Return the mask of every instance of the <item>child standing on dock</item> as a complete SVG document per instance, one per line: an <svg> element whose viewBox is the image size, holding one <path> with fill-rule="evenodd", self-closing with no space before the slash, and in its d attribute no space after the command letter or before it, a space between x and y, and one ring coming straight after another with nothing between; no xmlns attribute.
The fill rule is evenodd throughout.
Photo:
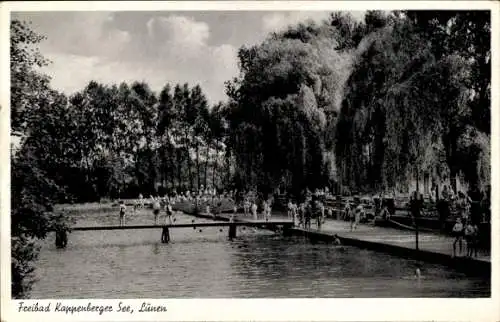
<svg viewBox="0 0 500 322"><path fill-rule="evenodd" d="M119 219L120 226L123 226L125 221L125 218L126 206L123 201L120 201L119 204L120 204Z"/></svg>

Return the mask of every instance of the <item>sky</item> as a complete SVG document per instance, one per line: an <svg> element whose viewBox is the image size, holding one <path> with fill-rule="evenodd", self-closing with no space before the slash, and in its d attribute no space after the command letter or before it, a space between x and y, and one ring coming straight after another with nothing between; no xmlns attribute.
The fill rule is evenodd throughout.
<svg viewBox="0 0 500 322"><path fill-rule="evenodd" d="M52 77L52 86L69 95L84 88L91 79L107 84L138 81L146 82L157 92L167 83L172 84L188 82L192 86L199 83L211 104L225 100L224 82L238 75L237 52L241 46L258 44L271 32L281 30L292 24L309 20L320 21L328 17L329 12L321 11L290 11L286 12L266 11L238 11L216 12L212 11L118 12L92 11L94 12L22 12L12 13L12 18L30 21L33 30L47 37L40 45L40 50L44 56L52 61L51 65L44 68L44 72ZM356 18L362 19L363 12L355 11L350 13Z"/></svg>

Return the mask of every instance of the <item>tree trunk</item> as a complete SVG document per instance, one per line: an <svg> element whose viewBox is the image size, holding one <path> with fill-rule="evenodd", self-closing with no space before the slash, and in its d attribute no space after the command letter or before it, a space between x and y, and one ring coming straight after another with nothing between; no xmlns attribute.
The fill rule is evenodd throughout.
<svg viewBox="0 0 500 322"><path fill-rule="evenodd" d="M212 183L215 188L216 185L216 174L217 168L218 146L216 141L215 143L215 153L213 162Z"/></svg>
<svg viewBox="0 0 500 322"><path fill-rule="evenodd" d="M186 154L188 171L189 181L189 190L192 191L193 189L193 176L191 166L190 147L188 141L188 135L186 131L185 133L185 150Z"/></svg>
<svg viewBox="0 0 500 322"><path fill-rule="evenodd" d="M418 195L419 193L419 171L417 166L416 173L416 189Z"/></svg>
<svg viewBox="0 0 500 322"><path fill-rule="evenodd" d="M226 160L226 164L227 168L226 173L227 174L226 179L226 185L229 186L231 181L230 161L231 157L231 152L229 151L227 151Z"/></svg>
<svg viewBox="0 0 500 322"><path fill-rule="evenodd" d="M206 154L205 160L204 175L204 186L207 187L208 178L208 167L209 161L210 145L209 141L207 141Z"/></svg>
<svg viewBox="0 0 500 322"><path fill-rule="evenodd" d="M173 150L172 148L168 156L168 159L170 163L169 176L171 189L175 189L175 168L173 156Z"/></svg>
<svg viewBox="0 0 500 322"><path fill-rule="evenodd" d="M176 149L176 155L177 163L176 167L177 171L177 188L179 193L182 185L182 166L181 149L177 148Z"/></svg>
<svg viewBox="0 0 500 322"><path fill-rule="evenodd" d="M200 190L201 182L201 175L199 159L200 155L199 154L199 145L197 141L195 146L196 152L196 158L197 176L197 188L198 192Z"/></svg>

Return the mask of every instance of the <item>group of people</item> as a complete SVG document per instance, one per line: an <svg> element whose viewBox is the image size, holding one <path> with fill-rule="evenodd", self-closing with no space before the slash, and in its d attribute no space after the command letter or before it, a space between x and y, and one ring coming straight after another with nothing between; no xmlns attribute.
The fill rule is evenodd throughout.
<svg viewBox="0 0 500 322"><path fill-rule="evenodd" d="M332 212L331 208L326 209L324 203L320 201L319 197L315 194L306 198L305 202L298 204L291 200L290 199L287 205L287 214L288 218L293 220L295 224L306 229L311 229L311 224L312 218L316 219L317 230L321 229L321 227L325 220L325 215L332 216Z"/></svg>
<svg viewBox="0 0 500 322"><path fill-rule="evenodd" d="M465 239L466 255L468 257L477 257L478 251L478 236L479 230L478 226L469 219L463 220L462 218L458 217L452 229L452 233L454 237L453 248L453 256L457 256L456 249L456 245L459 244L459 257L462 253L463 247L463 242Z"/></svg>
<svg viewBox="0 0 500 322"><path fill-rule="evenodd" d="M164 210L166 215L165 223L171 225L175 220L173 211L172 206L173 199L166 196L162 197L156 196L150 196L150 201L152 208L154 219L155 226L159 224L159 218L161 210ZM127 209L126 205L123 200L119 200L119 223L121 227L125 224L125 220ZM141 193L138 199L135 203L133 208L134 213L139 209L144 208L145 201Z"/></svg>
<svg viewBox="0 0 500 322"><path fill-rule="evenodd" d="M454 238L453 245L453 256L457 256L457 243L459 247L458 256L462 255L463 243L465 240L466 257L477 257L479 245L479 238L478 215L471 212L471 205L473 202L470 197L459 190L456 197L450 198L454 201L456 209L456 219L451 231ZM415 191L412 196L410 203L410 208L413 216L418 217L423 206L423 197ZM443 194L444 200L449 200L449 194L445 193ZM447 192L446 188L442 192Z"/></svg>
<svg viewBox="0 0 500 322"><path fill-rule="evenodd" d="M344 219L348 220L350 223L350 231L356 230L359 224L361 219L365 214L365 210L362 204L361 203L359 204L355 207L352 201L348 200L346 203L343 214L344 214Z"/></svg>
<svg viewBox="0 0 500 322"><path fill-rule="evenodd" d="M244 216L252 216L255 221L259 219L258 207L256 198L252 200L248 197L242 202ZM267 221L271 219L272 200L263 200L261 204L261 214L263 218ZM236 213L238 209L237 205L235 205L232 212Z"/></svg>
<svg viewBox="0 0 500 322"><path fill-rule="evenodd" d="M456 193L448 185L444 185L438 200L437 201L437 208L441 224L441 228L445 229L446 225L446 221L453 213L460 217L463 224L469 221L476 225L483 221L489 221L490 205L490 194L489 190L482 193L477 185L472 185L470 189L466 192L460 191Z"/></svg>

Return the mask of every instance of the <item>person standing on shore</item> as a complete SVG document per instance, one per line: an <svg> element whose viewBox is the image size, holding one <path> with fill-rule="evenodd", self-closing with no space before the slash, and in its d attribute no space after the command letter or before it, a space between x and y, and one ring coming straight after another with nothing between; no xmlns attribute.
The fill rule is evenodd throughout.
<svg viewBox="0 0 500 322"><path fill-rule="evenodd" d="M292 215L292 209L293 205L291 201L292 200L289 200L287 206L287 215L288 219L292 219L293 218Z"/></svg>
<svg viewBox="0 0 500 322"><path fill-rule="evenodd" d="M294 202L292 202L292 218L294 226L299 222L298 219L298 208L296 203Z"/></svg>
<svg viewBox="0 0 500 322"><path fill-rule="evenodd" d="M346 214L350 223L350 230L351 232L355 229L355 225L356 213L355 215L356 209L352 209L352 207L350 201L348 203L348 206Z"/></svg>
<svg viewBox="0 0 500 322"><path fill-rule="evenodd" d="M254 221L255 220L259 219L258 218L257 213L258 208L255 199L252 204L251 209Z"/></svg>
<svg viewBox="0 0 500 322"><path fill-rule="evenodd" d="M270 221L271 219L271 202L273 201L269 201L267 202L266 215L266 221Z"/></svg>
<svg viewBox="0 0 500 322"><path fill-rule="evenodd" d="M456 203L459 214L464 222L469 222L470 199L461 191L458 192L458 197Z"/></svg>
<svg viewBox="0 0 500 322"><path fill-rule="evenodd" d="M467 257L471 257L473 256L474 242L473 237L474 239L474 228L470 220L466 223L464 231L464 236L466 244L466 255Z"/></svg>
<svg viewBox="0 0 500 322"><path fill-rule="evenodd" d="M304 226L305 224L305 229L310 229L311 227L311 220L313 207L312 207L311 203L306 201L304 214L305 216L305 221Z"/></svg>
<svg viewBox="0 0 500 322"><path fill-rule="evenodd" d="M297 208L298 224L299 227L304 227L304 205L303 203L299 203Z"/></svg>
<svg viewBox="0 0 500 322"><path fill-rule="evenodd" d="M243 204L244 212L244 216L245 216L249 215L250 211L249 212L250 205L249 200L246 198L245 197Z"/></svg>
<svg viewBox="0 0 500 322"><path fill-rule="evenodd" d="M344 210L343 217L344 220L351 220L351 214L352 210L351 208L351 204L350 200L347 200L346 203Z"/></svg>
<svg viewBox="0 0 500 322"><path fill-rule="evenodd" d="M474 257L478 257L479 241L479 228L477 224L472 223L473 232L471 240L472 240L472 246L471 257L474 253Z"/></svg>
<svg viewBox="0 0 500 322"><path fill-rule="evenodd" d="M166 212L166 224L171 225L173 224L172 219L173 212L172 209L170 202L167 201L166 208L165 206Z"/></svg>
<svg viewBox="0 0 500 322"><path fill-rule="evenodd" d="M317 200L312 201L312 205L313 207L312 212L315 217L316 217L317 229L320 230L321 228L322 223L324 214L324 209L322 209L322 205L320 201L316 199Z"/></svg>
<svg viewBox="0 0 500 322"><path fill-rule="evenodd" d="M453 255L455 258L456 254L456 245L458 242L459 246L459 255L461 255L462 251L462 243L464 232L464 226L460 218L457 218L455 224L452 229L452 233L454 238L455 238L453 244Z"/></svg>
<svg viewBox="0 0 500 322"><path fill-rule="evenodd" d="M152 197L153 201L153 209L154 219L155 225L158 225L158 218L160 211L161 206L160 205L160 201L156 198Z"/></svg>
<svg viewBox="0 0 500 322"><path fill-rule="evenodd" d="M355 208L354 215L354 223L352 228L351 226L351 232L353 229L356 230L358 225L359 225L360 220L364 215L364 208L362 203L361 203Z"/></svg>
<svg viewBox="0 0 500 322"><path fill-rule="evenodd" d="M474 184L469 191L468 196L469 194L470 204L470 217L472 224L476 224L477 225L480 223L481 219L481 209L480 205L482 197L478 187L477 184Z"/></svg>
<svg viewBox="0 0 500 322"><path fill-rule="evenodd" d="M119 218L119 222L120 226L124 226L125 220L126 205L124 203L122 199L119 203L120 205Z"/></svg>
<svg viewBox="0 0 500 322"><path fill-rule="evenodd" d="M449 197L450 195L448 190L448 186L445 184L443 187L441 198L439 201L439 213L441 229L443 231L445 231L446 227L446 220L448 219L450 212Z"/></svg>
<svg viewBox="0 0 500 322"><path fill-rule="evenodd" d="M139 201L138 206L140 208L144 208L144 199L142 193L140 193L138 197L139 197Z"/></svg>
<svg viewBox="0 0 500 322"><path fill-rule="evenodd" d="M321 223L322 225L325 221L325 206L323 202L321 201L319 201L319 210Z"/></svg>

